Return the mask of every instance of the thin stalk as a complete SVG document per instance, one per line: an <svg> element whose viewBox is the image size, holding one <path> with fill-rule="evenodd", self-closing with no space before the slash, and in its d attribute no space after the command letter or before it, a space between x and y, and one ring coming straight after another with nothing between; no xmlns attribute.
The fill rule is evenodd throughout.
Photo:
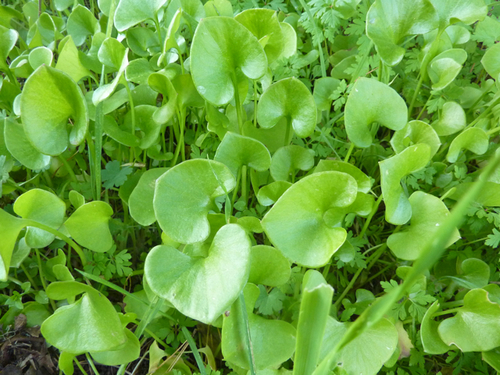
<svg viewBox="0 0 500 375"><path fill-rule="evenodd" d="M236 77L234 73L233 75L233 84L235 92L234 95L237 114L238 125L240 134L244 135L243 134L243 120L242 116L243 116L242 110L237 83Z"/></svg>
<svg viewBox="0 0 500 375"><path fill-rule="evenodd" d="M83 266L87 264L87 261L85 255L82 250L75 242L59 231L53 228L46 225L33 220L25 219L26 224L27 226L36 227L55 235L60 238L73 248L79 256Z"/></svg>
<svg viewBox="0 0 500 375"><path fill-rule="evenodd" d="M132 93L128 84L128 82L125 86L127 91L128 96L130 105L131 119L132 124L131 125L131 134L135 136L136 124L136 118L135 107L133 99ZM134 147L130 147L130 158L129 156L130 163L135 163Z"/></svg>
<svg viewBox="0 0 500 375"><path fill-rule="evenodd" d="M236 184L234 189L232 198L231 203L231 207L234 207L234 205L238 190L241 179L242 172L242 168L239 168L238 171L237 179L236 180Z"/></svg>
<svg viewBox="0 0 500 375"><path fill-rule="evenodd" d="M254 91L254 126L257 127L257 84L256 80L253 81Z"/></svg>
<svg viewBox="0 0 500 375"><path fill-rule="evenodd" d="M361 231L358 236L361 238L362 238L368 228L369 225L373 217L377 211L380 204L383 198L382 193L378 198L373 207L363 226Z"/></svg>
<svg viewBox="0 0 500 375"><path fill-rule="evenodd" d="M161 28L159 22L157 13L155 13L153 20L154 21L158 36L159 41L159 45L162 46L163 46L163 42L161 34Z"/></svg>
<svg viewBox="0 0 500 375"><path fill-rule="evenodd" d="M93 371L96 375L99 375L99 373L95 366L95 365L92 359L88 353L85 353L85 355L89 364Z"/></svg>
<svg viewBox="0 0 500 375"><path fill-rule="evenodd" d="M241 189L242 191L242 197L246 207L247 205L248 199L247 180L247 166L245 165L243 165L241 169L242 169L242 180L241 185L242 185Z"/></svg>
<svg viewBox="0 0 500 375"><path fill-rule="evenodd" d="M102 178L101 174L102 152L102 147L103 127L104 119L103 102L99 102L96 107L95 129L94 134L95 137L94 142L94 158L93 171L95 191L95 200L101 200L101 192ZM103 66L103 75L104 73L104 64Z"/></svg>
<svg viewBox="0 0 500 375"><path fill-rule="evenodd" d="M250 374L255 375L255 365L253 349L251 338L250 329L246 307L246 305L243 294L242 292L239 297L240 308L241 310L243 322L245 326L244 332L245 338L244 336L245 343L247 347L247 351L250 369Z"/></svg>
<svg viewBox="0 0 500 375"><path fill-rule="evenodd" d="M188 329L184 326L181 327L182 331L185 337L188 342L197 364L201 375L206 375L206 370L203 362L195 342L192 337Z"/></svg>
<svg viewBox="0 0 500 375"><path fill-rule="evenodd" d="M363 268L359 268L356 272L351 279L349 283L343 291L341 295L334 304L334 306L337 310L341 302L348 293L352 288L363 270Z"/></svg>
<svg viewBox="0 0 500 375"><path fill-rule="evenodd" d="M86 371L84 369L79 362L76 357L74 357L74 361L77 365L77 366L84 375L88 375Z"/></svg>
<svg viewBox="0 0 500 375"><path fill-rule="evenodd" d="M76 183L78 182L78 181L73 170L66 159L62 154L58 156L59 160L63 163L70 176L71 180Z"/></svg>
<svg viewBox="0 0 500 375"><path fill-rule="evenodd" d="M443 316L441 315L446 315L458 312L460 309L460 307L456 307L458 308L454 308L447 310L439 312L436 313L432 315L432 317Z"/></svg>
<svg viewBox="0 0 500 375"><path fill-rule="evenodd" d="M47 285L44 278L43 271L40 254L38 249L35 249L35 254L36 254L39 271L39 275L44 291L46 291L47 287ZM57 307L52 299L49 299L51 306L54 312L57 308Z"/></svg>
<svg viewBox="0 0 500 375"><path fill-rule="evenodd" d="M29 273L28 271L23 264L22 262L20 265L20 266L23 271L28 279L32 286L35 291L38 291L38 289L33 279Z"/></svg>
<svg viewBox="0 0 500 375"><path fill-rule="evenodd" d="M346 155L344 159L344 163L345 162L347 163L349 160L350 156L352 153L354 149L354 144L352 143L350 143L350 146Z"/></svg>
<svg viewBox="0 0 500 375"><path fill-rule="evenodd" d="M91 178L90 177L92 196L93 194L93 200L97 200L95 182L94 172L95 158L95 150L94 143L91 136L90 137L90 133L87 132L86 139L88 148L89 160L89 167L90 171L89 171Z"/></svg>
<svg viewBox="0 0 500 375"><path fill-rule="evenodd" d="M489 136L490 136L500 131L500 127L496 127L496 128L491 129L485 133Z"/></svg>
<svg viewBox="0 0 500 375"><path fill-rule="evenodd" d="M314 18L308 5L304 0L299 0L303 8L305 9L308 16L311 22L314 26L315 32L317 36L315 39L317 39L318 40L317 45L320 61L321 69L322 76L323 78L327 76L326 71L325 59L323 54L323 50L321 44L320 40L319 42L318 36L322 34L321 30L319 30Z"/></svg>
<svg viewBox="0 0 500 375"><path fill-rule="evenodd" d="M287 118L287 122L285 136L284 146L287 146L289 144L289 140L291 129L291 123L290 118Z"/></svg>

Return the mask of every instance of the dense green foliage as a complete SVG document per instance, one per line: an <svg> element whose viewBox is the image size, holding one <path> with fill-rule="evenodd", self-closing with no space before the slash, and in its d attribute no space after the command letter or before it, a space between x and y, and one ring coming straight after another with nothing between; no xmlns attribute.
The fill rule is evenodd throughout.
<svg viewBox="0 0 500 375"><path fill-rule="evenodd" d="M239 375L416 374L490 374L500 370L500 267L497 252L500 242L500 153L497 149L500 114L500 7L477 0L271 0L58 0L44 1L14 0L0 7L0 294L2 335L23 315L29 327L40 325L43 338L59 351L58 368L68 375L83 361L95 371L98 364L137 373L185 375L235 372Z"/></svg>

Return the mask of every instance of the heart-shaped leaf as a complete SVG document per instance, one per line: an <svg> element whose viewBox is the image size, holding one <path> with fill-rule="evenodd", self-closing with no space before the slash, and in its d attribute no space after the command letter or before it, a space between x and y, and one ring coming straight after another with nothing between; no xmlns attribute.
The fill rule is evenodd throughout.
<svg viewBox="0 0 500 375"><path fill-rule="evenodd" d="M460 22L468 25L480 20L484 19L487 14L487 8L483 0L430 0L437 11L440 21L440 28L444 29L446 26Z"/></svg>
<svg viewBox="0 0 500 375"><path fill-rule="evenodd" d="M20 232L26 225L25 221L9 214L2 209L0 209L0 238L3 238L0 242L0 281L7 281L12 255L17 238Z"/></svg>
<svg viewBox="0 0 500 375"><path fill-rule="evenodd" d="M246 27L259 41L264 49L269 64L271 64L282 55L284 44L284 39L277 13L271 9L247 9L236 15L234 19Z"/></svg>
<svg viewBox="0 0 500 375"><path fill-rule="evenodd" d="M190 65L193 80L198 91L205 99L216 105L225 105L235 96L235 89L238 85L237 71L241 71L243 75L250 79L257 79L263 76L267 70L267 59L264 51L256 37L240 23L230 17L209 17L200 22L195 32L191 48Z"/></svg>
<svg viewBox="0 0 500 375"><path fill-rule="evenodd" d="M257 109L257 119L261 127L268 129L277 125L282 119L286 121L288 128L292 127L296 134L300 137L304 138L310 135L314 130L316 125L317 115L316 105L313 96L304 84L298 79L292 77L283 79L271 85L262 95L259 101Z"/></svg>
<svg viewBox="0 0 500 375"><path fill-rule="evenodd" d="M34 147L44 154L51 155L58 155L65 151L69 143L76 146L84 140L88 125L88 115L86 102L80 90L74 81L65 73L46 66L41 66L29 77L25 84L21 98L21 116L26 135Z"/></svg>
<svg viewBox="0 0 500 375"><path fill-rule="evenodd" d="M80 60L78 51L72 37L69 35L59 43L59 56L55 68L68 74L75 82L79 82L83 78L91 75L90 71L84 66Z"/></svg>
<svg viewBox="0 0 500 375"><path fill-rule="evenodd" d="M349 163L338 160L328 160L320 160L314 172L335 171L343 172L348 174L352 176L356 181L359 192L367 193L371 190L372 182L369 177L358 168L353 165Z"/></svg>
<svg viewBox="0 0 500 375"><path fill-rule="evenodd" d="M18 32L13 29L5 28L7 27L0 26L0 70L6 72L9 67L6 62L8 56L10 52L14 47L16 43L19 36Z"/></svg>
<svg viewBox="0 0 500 375"><path fill-rule="evenodd" d="M144 226L152 225L156 220L153 204L154 192L157 179L169 169L165 168L154 168L143 173L134 189L130 195L128 202L130 214L135 221Z"/></svg>
<svg viewBox="0 0 500 375"><path fill-rule="evenodd" d="M120 0L116 9L114 17L114 23L117 30L121 32L139 23L148 19L154 20L159 9L165 4L167 0L144 0L140 2L133 0Z"/></svg>
<svg viewBox="0 0 500 375"><path fill-rule="evenodd" d="M438 17L434 8L430 1L426 0L419 0L410 2L394 0L376 0L372 5L367 13L366 32L368 36L374 43L378 52L385 64L393 66L399 63L402 59L406 50L400 46L404 41L407 36L420 34L424 34L438 27Z"/></svg>
<svg viewBox="0 0 500 375"><path fill-rule="evenodd" d="M65 299L83 292L84 294L76 303L61 307L42 324L41 331L45 339L60 350L75 354L79 354L91 351L98 352L111 350L125 343L127 339L118 314L109 300L103 295L89 286L72 281L51 283L47 288L47 296L52 299ZM60 289L69 289L64 292Z"/></svg>
<svg viewBox="0 0 500 375"><path fill-rule="evenodd" d="M402 129L395 132L390 142L394 150L399 153L407 147L411 145L422 143L429 145L431 152L431 158L436 154L441 144L439 137L435 130L428 123L416 120L415 121L411 121Z"/></svg>
<svg viewBox="0 0 500 375"><path fill-rule="evenodd" d="M252 344L252 355L255 365L255 370L260 370L277 367L292 356L295 345L295 328L290 324L284 321L276 320L268 320L254 314L253 311L255 304L260 292L257 286L253 284L247 284L244 290L246 313L248 317L249 334ZM242 368L249 369L250 365L248 358L247 345L243 338L247 336L243 333L247 328L245 322L242 316L244 314L243 307L240 301L236 301L231 307L229 316L224 319L222 331L222 340L221 347L224 358Z"/></svg>
<svg viewBox="0 0 500 375"><path fill-rule="evenodd" d="M208 212L215 208L214 199L232 190L235 186L235 179L230 171L224 164L214 161L199 159L184 162L170 169L157 180L153 203L156 217L161 228L168 236L180 243L192 243L204 241L210 235L210 227L207 217Z"/></svg>
<svg viewBox="0 0 500 375"><path fill-rule="evenodd" d="M51 157L43 154L33 147L26 135L22 124L18 123L11 118L6 118L4 123L5 125L4 131L5 139L5 143L9 152L22 164L28 168L36 171L46 169L51 161Z"/></svg>
<svg viewBox="0 0 500 375"><path fill-rule="evenodd" d="M462 68L463 63L467 60L467 53L462 49L451 49L441 53L434 58L429 65L428 69L428 73L432 83L432 90L441 90L448 86L456 77Z"/></svg>
<svg viewBox="0 0 500 375"><path fill-rule="evenodd" d="M239 295L248 279L250 260L250 252L251 244L244 230L236 224L227 224L217 232L211 245L206 258L192 258L174 248L161 245L153 248L146 258L145 269L145 276L152 290L161 297L169 301L183 314L199 321L209 324L216 320L234 301Z"/></svg>
<svg viewBox="0 0 500 375"><path fill-rule="evenodd" d="M178 95L174 87L169 79L166 75L159 73L154 73L149 76L148 81L148 85L154 90L162 94L164 100L167 99L167 103L163 105L157 110L153 116L153 118L157 123L164 124L166 123L175 115L176 111L177 101Z"/></svg>
<svg viewBox="0 0 500 375"><path fill-rule="evenodd" d="M264 206L269 206L275 203L287 189L291 187L292 183L285 181L275 181L270 184L265 186L260 189L257 194L257 198L260 204Z"/></svg>
<svg viewBox="0 0 500 375"><path fill-rule="evenodd" d="M94 353L93 351L91 354L92 356L98 363L109 366L116 366L129 363L136 360L140 355L140 343L137 337L128 329L123 329L126 337L126 341L123 347L120 347L120 349Z"/></svg>
<svg viewBox="0 0 500 375"><path fill-rule="evenodd" d="M389 236L387 240L387 245L398 258L406 260L418 260L425 247L425 241L422 241L422 233L426 233L426 236L432 237L435 232L437 232L439 226L443 224L449 214L448 208L440 199L432 195L420 191L416 191L410 196L409 201L411 208L411 219L410 226L404 228L400 231ZM459 239L460 235L456 228L448 244L448 247Z"/></svg>
<svg viewBox="0 0 500 375"><path fill-rule="evenodd" d="M45 47L38 47L30 51L28 58L29 63L35 71L39 66L44 65L51 66L53 59L53 54L51 50Z"/></svg>
<svg viewBox="0 0 500 375"><path fill-rule="evenodd" d="M332 100L330 97L337 88L340 83L340 80L330 77L323 77L314 81L314 88L313 97L317 107L319 111L328 110L331 108Z"/></svg>
<svg viewBox="0 0 500 375"><path fill-rule="evenodd" d="M323 217L327 211L348 206L354 202L357 194L357 185L354 178L344 173L338 172L321 172L305 177L287 190L265 216L262 222L263 227L271 242L291 261L307 267L319 267L326 264L335 251L344 243L347 235L345 229L338 227L329 227Z"/></svg>
<svg viewBox="0 0 500 375"><path fill-rule="evenodd" d="M252 246L250 260L250 272L249 281L250 283L266 285L271 287L282 285L288 281L291 273L289 261L286 259L280 251L270 246L262 245Z"/></svg>
<svg viewBox="0 0 500 375"><path fill-rule="evenodd" d="M231 171L233 176L237 177L239 169L244 165L259 171L264 171L270 168L271 162L271 157L269 152L263 144L257 140L231 132L227 132L222 141L217 149L214 160L225 164Z"/></svg>
<svg viewBox="0 0 500 375"><path fill-rule="evenodd" d="M498 81L500 72L500 44L495 44L489 48L482 57L481 62L484 68L489 75L497 81Z"/></svg>
<svg viewBox="0 0 500 375"><path fill-rule="evenodd" d="M367 375L374 375L378 373L385 362L389 360L398 345L398 333L393 323L386 319L382 318L346 345L337 355L336 360L337 366L350 375L360 374ZM348 329L349 323L341 323L329 316L325 333L323 339L320 360L324 358L328 352L332 350Z"/></svg>
<svg viewBox="0 0 500 375"><path fill-rule="evenodd" d="M295 173L299 170L308 171L314 166L314 151L295 145L290 145L278 149L274 154L271 161L270 172L275 181L286 181L295 179Z"/></svg>
<svg viewBox="0 0 500 375"><path fill-rule="evenodd" d="M81 46L89 35L94 35L95 33L100 31L100 27L99 23L90 10L83 6L78 3L73 9L68 19L67 24L67 28L68 34L72 37L74 42L76 46Z"/></svg>
<svg viewBox="0 0 500 375"><path fill-rule="evenodd" d="M427 310L422 320L421 327L421 335L423 348L426 353L439 355L445 353L453 347L446 345L441 338L438 333L438 329L439 323L432 319L433 314L434 314L439 310L440 306L438 301L435 301Z"/></svg>
<svg viewBox="0 0 500 375"><path fill-rule="evenodd" d="M482 155L488 150L489 142L489 136L483 129L479 128L470 128L465 130L456 137L451 143L446 157L449 162L452 163L456 162L459 156L462 149L468 150L478 155Z"/></svg>
<svg viewBox="0 0 500 375"><path fill-rule="evenodd" d="M174 88L178 94L178 100L177 102L181 109L184 109L190 107L203 107L205 103L204 99L200 96L194 85L191 75L187 74L178 75L172 79L172 84Z"/></svg>
<svg viewBox="0 0 500 375"><path fill-rule="evenodd" d="M469 289L482 288L488 285L489 280L490 276L490 268L486 263L479 259L474 258L470 258L463 261L461 265L461 273L457 276L447 276L451 279L456 283L461 286Z"/></svg>
<svg viewBox="0 0 500 375"><path fill-rule="evenodd" d="M425 167L430 160L430 147L426 144L418 144L407 148L400 153L386 160L379 162L381 178L381 186L386 208L385 217L388 222L395 225L402 225L408 222L412 215L412 207L404 191L401 186L401 179L406 176L419 170Z"/></svg>
<svg viewBox="0 0 500 375"><path fill-rule="evenodd" d="M97 252L106 252L113 246L113 239L109 229L108 221L114 213L109 204L101 201L93 201L85 204L79 207L68 219L64 224L73 239L81 245Z"/></svg>
<svg viewBox="0 0 500 375"><path fill-rule="evenodd" d="M408 113L406 105L404 101L394 89L376 80L362 77L357 80L352 89L347 100L345 108L345 124L348 137L357 147L369 147L372 143L371 126L374 121L393 130L400 130L406 125L407 121Z"/></svg>
<svg viewBox="0 0 500 375"><path fill-rule="evenodd" d="M439 120L432 125L434 129L439 136L445 136L453 134L463 129L466 125L466 116L464 111L462 107L458 103L454 102L445 102L442 108Z"/></svg>
<svg viewBox="0 0 500 375"><path fill-rule="evenodd" d="M57 196L47 191L40 189L32 189L17 198L13 208L16 214L25 219L33 220L48 226L54 229L59 229L63 222L66 209L65 203ZM54 240L55 235L38 228L28 227L25 237L26 243L30 248L42 248L47 246Z"/></svg>
<svg viewBox="0 0 500 375"><path fill-rule="evenodd" d="M286 121L280 121L277 125L272 128L268 129L262 128L256 128L251 120L244 123L243 129L243 133L247 136L255 139L259 141L265 145L272 154L282 147L284 143L289 144L293 136L293 132L289 131ZM284 138L288 135L287 139Z"/></svg>
<svg viewBox="0 0 500 375"><path fill-rule="evenodd" d="M440 336L447 345L456 345L462 352L479 351L488 351L500 346L500 306L496 303L491 302L488 297L488 292L482 289L473 289L466 294L464 298L464 306L458 309L457 313L454 317L446 319L439 324L438 331Z"/></svg>

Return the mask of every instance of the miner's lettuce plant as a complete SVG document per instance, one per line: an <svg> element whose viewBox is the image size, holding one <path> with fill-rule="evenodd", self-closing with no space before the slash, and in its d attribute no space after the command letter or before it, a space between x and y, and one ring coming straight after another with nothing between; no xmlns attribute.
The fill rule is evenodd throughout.
<svg viewBox="0 0 500 375"><path fill-rule="evenodd" d="M138 370L147 357L149 374L229 372L244 374L292 372L296 375L454 373L499 370L500 270L495 252L500 243L500 153L497 149L499 125L499 7L481 0L430 0L408 1L379 0L238 2L231 0L106 0L41 2L18 0L0 7L0 275L3 289L0 323L5 328L23 313L29 326L40 325L44 340L59 350L58 369L69 375L78 367L117 366L119 374Z"/></svg>

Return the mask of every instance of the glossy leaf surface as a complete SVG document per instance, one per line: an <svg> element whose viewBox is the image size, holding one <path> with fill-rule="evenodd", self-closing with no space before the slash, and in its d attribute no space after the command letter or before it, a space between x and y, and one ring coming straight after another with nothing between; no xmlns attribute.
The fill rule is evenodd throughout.
<svg viewBox="0 0 500 375"><path fill-rule="evenodd" d="M289 262L280 251L270 246L262 245L257 245L252 247L250 255L250 270L249 281L250 283L259 284L270 286L278 286L284 284L289 280L291 272Z"/></svg>
<svg viewBox="0 0 500 375"><path fill-rule="evenodd" d="M114 21L116 29L121 32L139 23L148 19L154 19L158 10L165 4L167 0L147 0L139 2L132 0L120 0L116 9L114 17Z"/></svg>
<svg viewBox="0 0 500 375"><path fill-rule="evenodd" d="M306 149L296 145L290 145L278 149L274 154L270 166L270 171L271 175L275 181L289 181L291 176L294 180L295 174L298 170L306 171L310 169L314 166L314 154Z"/></svg>
<svg viewBox="0 0 500 375"><path fill-rule="evenodd" d="M360 78L355 83L350 93L345 106L345 124L348 137L357 147L369 147L372 143L372 137L370 132L370 128L373 122L377 122L393 130L400 130L406 125L408 116L406 104L394 89L374 79Z"/></svg>
<svg viewBox="0 0 500 375"><path fill-rule="evenodd" d="M406 127L395 132L391 140L391 144L394 150L398 153L402 151L408 146L423 143L427 144L430 148L431 152L431 158L436 154L441 144L439 137L435 130L428 124L421 121L415 120L409 122Z"/></svg>
<svg viewBox="0 0 500 375"><path fill-rule="evenodd" d="M271 242L292 262L309 267L318 267L324 265L338 248L342 245L346 238L346 230L340 227L329 227L323 218L327 211L339 207L346 207L355 201L357 190L357 184L351 176L340 172L320 172L304 178L295 184L286 191L262 220L263 227Z"/></svg>
<svg viewBox="0 0 500 375"><path fill-rule="evenodd" d="M460 151L464 149L468 150L476 154L481 155L485 153L488 149L489 141L489 137L483 129L479 128L468 128L461 133L454 139L450 145L446 158L450 163L456 162L460 154Z"/></svg>
<svg viewBox="0 0 500 375"><path fill-rule="evenodd" d="M142 174L136 186L130 195L128 202L130 214L135 221L144 226L153 224L156 220L153 204L154 193L156 184L156 180L168 170L167 168L153 168L155 169L150 169Z"/></svg>
<svg viewBox="0 0 500 375"><path fill-rule="evenodd" d="M227 224L217 232L211 245L206 258L192 258L174 248L161 245L154 248L147 256L145 267L145 274L149 284L154 292L172 303L181 313L192 318L208 324L216 320L234 301L239 295L248 279L250 260L250 242L244 230L236 224Z"/></svg>

